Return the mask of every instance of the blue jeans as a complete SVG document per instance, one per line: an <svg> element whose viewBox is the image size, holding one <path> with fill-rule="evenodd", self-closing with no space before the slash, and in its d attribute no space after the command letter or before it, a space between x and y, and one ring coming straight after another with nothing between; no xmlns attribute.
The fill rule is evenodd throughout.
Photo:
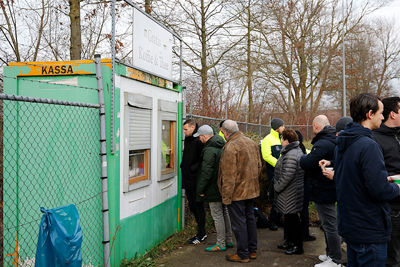
<svg viewBox="0 0 400 267"><path fill-rule="evenodd" d="M386 262L387 254L387 243L369 244L361 244L355 243L347 242L347 267L384 267Z"/></svg>

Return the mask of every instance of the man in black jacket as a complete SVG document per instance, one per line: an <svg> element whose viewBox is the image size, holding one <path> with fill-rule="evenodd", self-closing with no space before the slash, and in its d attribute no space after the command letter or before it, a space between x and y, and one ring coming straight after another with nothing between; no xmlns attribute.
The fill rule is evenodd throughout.
<svg viewBox="0 0 400 267"><path fill-rule="evenodd" d="M320 264L316 264L315 267L326 266L340 266L341 262L341 241L338 234L336 208L335 204L336 198L335 182L327 178L322 174L322 170L319 166L319 160L326 159L332 160L334 155L334 151L336 144L336 129L330 125L328 118L324 115L319 115L313 119L313 131L315 135L312 141L313 147L310 153L302 157L300 161L301 167L306 170L309 176L311 184L311 200L315 202L316 208L324 231L326 244L326 255L322 255L318 258L323 262Z"/></svg>
<svg viewBox="0 0 400 267"><path fill-rule="evenodd" d="M200 161L203 145L199 138L192 135L198 131L198 126L196 122L190 119L184 122L183 129L185 135L184 148L181 165L180 165L182 173L182 185L185 190L190 210L194 216L197 224L197 234L186 242L189 244L198 244L205 241L207 237L205 229L205 211L203 202L196 201L196 178L198 169L200 165Z"/></svg>
<svg viewBox="0 0 400 267"><path fill-rule="evenodd" d="M400 97L390 97L382 100L384 107L383 115L384 117L384 121L379 128L373 131L373 136L375 140L380 146L383 153L385 165L389 176L400 174ZM391 207L391 214L392 228L391 239L388 244L388 251L386 266L400 266L400 198L398 197L389 202Z"/></svg>

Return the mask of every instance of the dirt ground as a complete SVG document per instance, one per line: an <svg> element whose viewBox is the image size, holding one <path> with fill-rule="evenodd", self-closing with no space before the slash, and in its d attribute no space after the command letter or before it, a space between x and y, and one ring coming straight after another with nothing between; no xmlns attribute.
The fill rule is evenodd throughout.
<svg viewBox="0 0 400 267"><path fill-rule="evenodd" d="M278 249L277 245L281 243L283 238L283 229L281 228L277 231L271 231L268 229L258 229L258 245L257 258L244 266L285 266L289 267L314 266L314 264L321 263L318 259L318 255L325 254L325 244L323 232L317 227L311 227L310 232L317 237L317 241L307 242L304 243L304 255L295 255L289 256L284 254L282 250ZM164 256L157 261L157 266L167 267L192 266L242 266L242 263L233 263L225 260L225 255L235 253L235 247L224 252L209 252L205 251L205 247L215 244L216 237L216 233L211 233L208 238L205 244L193 245L186 245L179 248L170 254ZM343 251L343 260L345 257L345 252Z"/></svg>

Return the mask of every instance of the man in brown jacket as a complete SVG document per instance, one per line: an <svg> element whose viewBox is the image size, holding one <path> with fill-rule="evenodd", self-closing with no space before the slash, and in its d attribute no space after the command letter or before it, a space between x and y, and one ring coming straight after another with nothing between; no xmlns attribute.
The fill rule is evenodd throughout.
<svg viewBox="0 0 400 267"><path fill-rule="evenodd" d="M227 141L224 147L220 162L218 184L221 194L223 204L227 205L231 219L232 229L235 235L237 242L237 253L233 255L229 254L225 257L229 261L240 262L245 263L250 261L250 259L256 259L257 241L257 231L253 208L254 198L259 197L259 185L258 178L261 168L261 162L258 147L255 142L245 136L238 128L237 123L231 120L226 120L222 126L222 131Z"/></svg>

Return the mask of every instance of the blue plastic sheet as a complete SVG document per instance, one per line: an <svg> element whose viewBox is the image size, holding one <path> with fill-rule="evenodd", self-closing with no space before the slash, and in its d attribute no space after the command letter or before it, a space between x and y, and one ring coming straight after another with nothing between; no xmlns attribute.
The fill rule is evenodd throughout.
<svg viewBox="0 0 400 267"><path fill-rule="evenodd" d="M82 243L82 231L79 222L79 215L75 205L69 205L47 210L41 207L41 212L44 213L41 220L38 239L35 262L35 267L48 267L69 266L74 267L82 265L81 245Z"/></svg>

